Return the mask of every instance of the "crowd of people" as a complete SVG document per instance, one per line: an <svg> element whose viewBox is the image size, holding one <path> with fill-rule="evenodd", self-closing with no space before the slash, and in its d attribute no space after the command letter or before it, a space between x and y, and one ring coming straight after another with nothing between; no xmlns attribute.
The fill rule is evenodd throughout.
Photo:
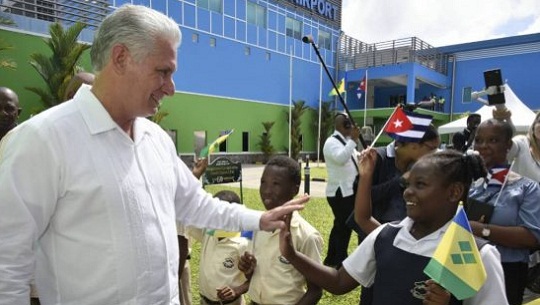
<svg viewBox="0 0 540 305"><path fill-rule="evenodd" d="M464 134L456 136L453 149L439 150L441 142L435 126L429 126L421 139L412 142L394 141L386 147L358 149L360 130L345 113L335 115L335 132L326 140L323 150L328 172L327 201L335 217L324 260L322 235L298 213L310 197L298 195L301 178L299 162L284 156L273 156L265 166L258 191L266 211L253 211L241 205L237 194L227 190L210 196L198 180L208 164L203 158L191 170L179 159L170 137L158 126L145 118L157 112L161 98L174 93L173 76L182 35L175 21L145 6L123 5L105 18L96 33L91 51L94 73L76 73L66 89L65 102L16 125L21 110L16 92L0 86L0 274L0 305L25 304L141 304L190 304L188 278L189 239L202 243L198 291L202 305L246 304L245 294L253 305L286 304L318 304L324 290L340 295L362 285L361 305L400 304L462 304L454 296L422 272L452 220L461 201L471 216L482 205L481 216L469 220L487 275L487 281L473 297L463 300L463 304L522 305L530 256L540 245L540 113L526 135L514 135L510 110L494 109L493 118L484 121L472 115ZM348 245L353 231L358 234L358 247L349 256Z"/></svg>

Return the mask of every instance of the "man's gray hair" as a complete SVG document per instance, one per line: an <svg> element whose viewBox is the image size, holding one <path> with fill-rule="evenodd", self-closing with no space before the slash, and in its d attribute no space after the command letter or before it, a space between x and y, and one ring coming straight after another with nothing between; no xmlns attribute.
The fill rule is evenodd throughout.
<svg viewBox="0 0 540 305"><path fill-rule="evenodd" d="M126 46L136 61L140 61L153 51L153 47L158 39L162 39L176 43L177 47L180 45L182 36L179 27L175 21L159 12L147 7L138 5L123 5L116 10L104 19L96 32L90 54L93 67L95 73L99 73L105 66L109 59L112 48L118 44L122 44Z"/></svg>

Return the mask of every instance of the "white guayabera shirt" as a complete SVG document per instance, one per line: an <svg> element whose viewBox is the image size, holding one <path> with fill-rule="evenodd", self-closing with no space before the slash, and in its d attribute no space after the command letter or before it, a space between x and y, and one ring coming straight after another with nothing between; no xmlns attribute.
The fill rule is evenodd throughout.
<svg viewBox="0 0 540 305"><path fill-rule="evenodd" d="M176 220L188 225L212 228L254 230L259 228L260 212L250 211L241 206L220 203L202 190L201 186L177 155L173 144L168 135L157 125L141 117L134 122L134 141L115 123L87 86L83 86L72 100L44 112L20 125L9 134L0 146L0 305L29 304L29 284L36 270L36 281L41 304L68 304L87 305L120 304L125 305L178 304L178 250Z"/></svg>

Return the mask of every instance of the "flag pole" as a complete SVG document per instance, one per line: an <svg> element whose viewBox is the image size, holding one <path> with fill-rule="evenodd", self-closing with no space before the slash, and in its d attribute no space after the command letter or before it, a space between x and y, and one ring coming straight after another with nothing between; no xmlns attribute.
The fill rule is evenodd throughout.
<svg viewBox="0 0 540 305"><path fill-rule="evenodd" d="M293 59L292 46L290 46L290 59L289 80L290 78L289 87L289 130L288 135L289 133L288 144L288 156L291 157L291 139L292 119L292 93L293 73Z"/></svg>
<svg viewBox="0 0 540 305"><path fill-rule="evenodd" d="M354 127L358 127L351 114L347 106L343 97L339 92L339 90L326 65L320 53L318 48L315 44L312 35L307 35L302 38L302 42L311 44L329 79L330 80L344 109L351 121ZM367 145L361 134L359 136L359 140L363 148L367 148Z"/></svg>
<svg viewBox="0 0 540 305"><path fill-rule="evenodd" d="M367 108L368 90L368 71L366 68L365 75L365 87L364 96L365 94L364 101L364 122L363 126L366 126L367 114Z"/></svg>
<svg viewBox="0 0 540 305"><path fill-rule="evenodd" d="M393 116L397 110L400 106L398 106L400 105L396 106L392 113L379 132L371 144L371 148L372 146L373 148L376 142L382 134L386 128L390 120Z"/></svg>
<svg viewBox="0 0 540 305"><path fill-rule="evenodd" d="M319 96L319 110L318 125L318 129L317 148L317 167L319 167L320 163L320 153L321 135L322 107L322 67L320 67L320 78L319 85L320 89Z"/></svg>

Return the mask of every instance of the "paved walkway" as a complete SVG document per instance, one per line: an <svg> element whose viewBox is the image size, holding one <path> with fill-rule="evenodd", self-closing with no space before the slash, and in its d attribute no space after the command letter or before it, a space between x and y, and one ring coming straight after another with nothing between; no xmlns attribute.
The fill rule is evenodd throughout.
<svg viewBox="0 0 540 305"><path fill-rule="evenodd" d="M260 180L265 165L251 164L242 164L242 184L243 188L254 189L259 189L260 184ZM326 198L325 194L326 182L310 181L310 195L314 197L321 197ZM300 194L304 193L304 181L302 181L299 192ZM223 184L237 187L241 186L239 182L235 183Z"/></svg>

